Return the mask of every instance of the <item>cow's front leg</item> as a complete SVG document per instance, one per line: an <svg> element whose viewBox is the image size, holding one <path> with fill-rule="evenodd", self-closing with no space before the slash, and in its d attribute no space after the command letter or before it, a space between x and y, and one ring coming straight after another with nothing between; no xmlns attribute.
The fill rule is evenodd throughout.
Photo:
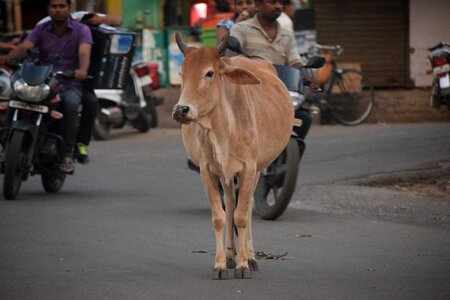
<svg viewBox="0 0 450 300"><path fill-rule="evenodd" d="M256 261L255 256L253 244L252 231L252 212L254 201L254 196L257 185L259 180L260 174L260 172L258 172L255 177L253 189L250 200L251 200L250 204L250 208L248 211L248 217L249 219L247 229L247 241L248 261L249 267L251 271L258 271L259 267Z"/></svg>
<svg viewBox="0 0 450 300"><path fill-rule="evenodd" d="M223 241L224 239L225 212L221 204L219 189L219 181L217 177L206 170L208 168L201 168L201 177L207 197L210 203L212 216L212 221L214 228L215 232L216 248L215 265L213 271L213 279L228 279L228 271L226 267L226 258Z"/></svg>
<svg viewBox="0 0 450 300"><path fill-rule="evenodd" d="M227 182L222 182L222 185L224 193L226 220L226 239L227 243L226 258L226 264L228 269L235 269L236 265L235 258L236 252L235 254L234 232L233 227L234 223L233 216L235 210L236 204L234 189L234 185L232 179Z"/></svg>
<svg viewBox="0 0 450 300"><path fill-rule="evenodd" d="M234 215L235 224L238 231L238 237L237 266L235 272L235 278L251 278L251 274L248 263L249 258L248 251L248 233L249 235L248 226L250 225L249 220L251 216L251 207L254 187L256 176L256 172L255 168L247 168L243 171L242 171L239 177L239 196L236 209Z"/></svg>

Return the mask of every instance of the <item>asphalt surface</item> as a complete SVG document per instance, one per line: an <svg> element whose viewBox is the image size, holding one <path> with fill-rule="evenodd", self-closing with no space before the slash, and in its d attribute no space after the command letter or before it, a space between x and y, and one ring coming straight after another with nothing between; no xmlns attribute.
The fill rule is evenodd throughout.
<svg viewBox="0 0 450 300"><path fill-rule="evenodd" d="M425 124L339 126L313 126L307 141L307 149L301 165L297 191L288 209L277 221L271 222L254 217L254 236L255 250L275 259L259 259L260 271L252 273L253 279L217 281L211 280L215 247L209 207L198 176L186 167L186 158L179 131L175 129L155 129L146 134L139 134L130 129L117 131L110 141L93 142L90 148L92 163L87 166L76 165L76 174L68 179L62 191L57 194L45 194L37 176L24 183L18 200L12 201L0 200L0 299L319 299L450 299L450 199L417 196L391 189L361 185L381 176L393 178L414 170L447 167L450 160L450 123Z"/></svg>

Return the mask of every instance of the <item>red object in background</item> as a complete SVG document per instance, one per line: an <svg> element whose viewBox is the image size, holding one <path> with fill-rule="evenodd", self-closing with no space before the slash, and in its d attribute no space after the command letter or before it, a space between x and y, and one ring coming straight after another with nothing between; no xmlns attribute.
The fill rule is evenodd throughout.
<svg viewBox="0 0 450 300"><path fill-rule="evenodd" d="M206 19L207 15L208 6L207 3L196 3L191 6L190 17L190 26L195 26L195 24L203 19Z"/></svg>
<svg viewBox="0 0 450 300"><path fill-rule="evenodd" d="M158 89L160 86L160 82L158 70L158 64L149 64L149 74L152 79L152 84L151 84L153 89Z"/></svg>

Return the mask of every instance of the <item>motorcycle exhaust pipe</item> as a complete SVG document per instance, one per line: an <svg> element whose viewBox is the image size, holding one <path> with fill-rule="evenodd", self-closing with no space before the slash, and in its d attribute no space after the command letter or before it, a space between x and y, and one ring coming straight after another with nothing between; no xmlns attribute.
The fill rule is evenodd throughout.
<svg viewBox="0 0 450 300"><path fill-rule="evenodd" d="M119 124L123 122L124 117L121 109L117 107L110 107L108 108L101 108L99 115L99 119L103 122L111 124Z"/></svg>

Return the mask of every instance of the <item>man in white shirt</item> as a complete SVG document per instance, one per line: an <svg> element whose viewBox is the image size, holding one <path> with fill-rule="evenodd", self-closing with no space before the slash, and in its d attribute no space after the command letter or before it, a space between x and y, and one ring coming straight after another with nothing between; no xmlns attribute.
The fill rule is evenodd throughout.
<svg viewBox="0 0 450 300"><path fill-rule="evenodd" d="M283 10L280 16L277 20L283 28L287 29L291 34L294 34L294 28L292 19L294 16L296 7L295 6L294 0L283 0L282 2L283 6Z"/></svg>

